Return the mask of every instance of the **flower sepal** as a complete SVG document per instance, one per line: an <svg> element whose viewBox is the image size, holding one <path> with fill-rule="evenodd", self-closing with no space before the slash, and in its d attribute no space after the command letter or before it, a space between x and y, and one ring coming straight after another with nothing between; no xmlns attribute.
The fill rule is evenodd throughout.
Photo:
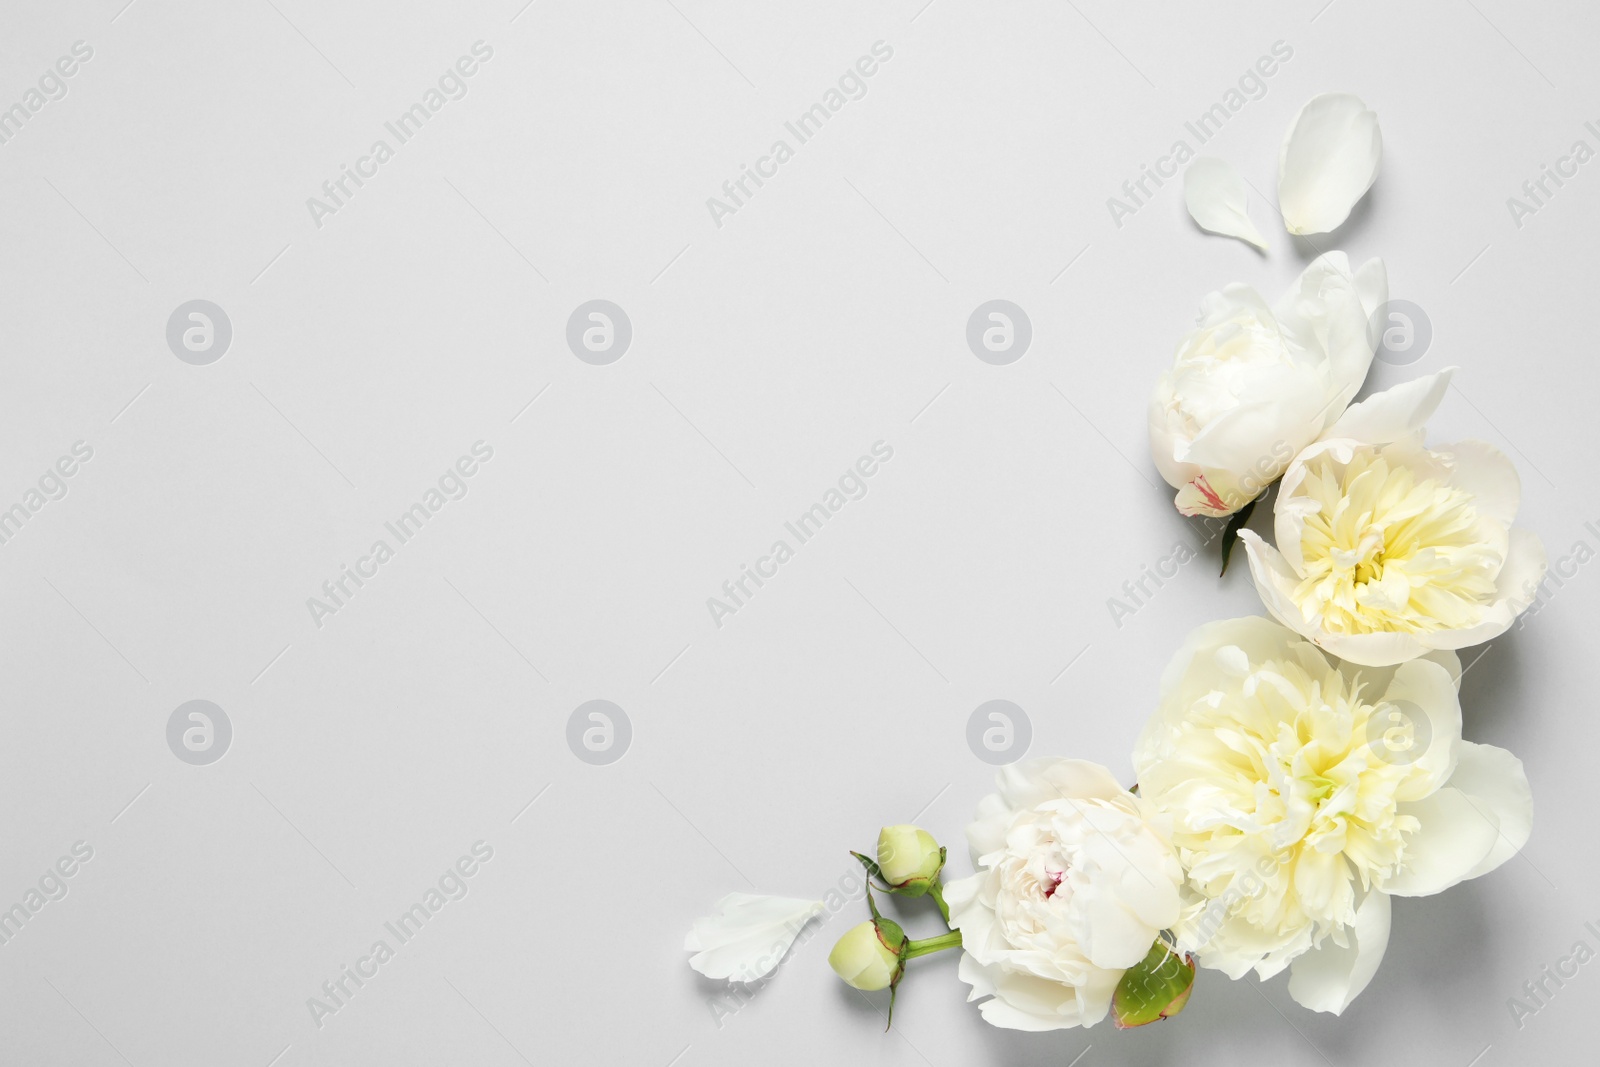
<svg viewBox="0 0 1600 1067"><path fill-rule="evenodd" d="M1123 974L1113 997L1111 1013L1117 1029L1129 1029L1172 1017L1181 1012L1188 1002L1195 980L1195 967L1193 959L1170 948L1165 940L1156 940L1143 961Z"/></svg>

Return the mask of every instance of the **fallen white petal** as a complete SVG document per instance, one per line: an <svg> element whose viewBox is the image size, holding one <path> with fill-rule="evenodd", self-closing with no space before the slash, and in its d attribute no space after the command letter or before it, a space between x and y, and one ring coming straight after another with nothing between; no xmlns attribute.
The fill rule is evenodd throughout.
<svg viewBox="0 0 1600 1067"><path fill-rule="evenodd" d="M1194 160L1185 171L1184 180L1185 203L1192 218L1204 230L1221 235L1241 238L1265 252L1268 246L1247 213L1247 197L1243 181L1230 164L1216 157L1201 157Z"/></svg>
<svg viewBox="0 0 1600 1067"><path fill-rule="evenodd" d="M742 982L755 981L772 972L782 960L805 925L824 910L823 902L731 892L718 902L716 914L696 920L684 943L685 950L698 953L688 960L693 969L711 978Z"/></svg>
<svg viewBox="0 0 1600 1067"><path fill-rule="evenodd" d="M1288 131L1279 156L1279 206L1290 234L1325 234L1342 224L1376 179L1382 152L1382 140L1377 117L1358 97L1347 93L1325 93L1312 98L1300 111Z"/></svg>

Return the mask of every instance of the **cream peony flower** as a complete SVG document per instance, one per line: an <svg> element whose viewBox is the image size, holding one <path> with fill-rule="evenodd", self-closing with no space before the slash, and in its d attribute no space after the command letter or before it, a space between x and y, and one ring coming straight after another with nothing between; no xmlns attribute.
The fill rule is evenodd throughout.
<svg viewBox="0 0 1600 1067"><path fill-rule="evenodd" d="M1376 338L1371 316L1388 298L1384 264L1375 258L1353 273L1343 252L1330 252L1314 260L1275 308L1250 287L1238 283L1206 297L1198 324L1179 344L1173 366L1161 376L1148 412L1152 455L1164 479L1177 490L1175 505L1185 515L1225 516L1237 511L1278 478L1294 455L1317 439L1341 415L1364 381L1373 357Z"/></svg>
<svg viewBox="0 0 1600 1067"><path fill-rule="evenodd" d="M1292 965L1289 993L1305 1007L1339 1014L1373 977L1388 940L1391 895L1426 896L1499 867L1529 839L1533 803L1520 762L1504 749L1462 741L1458 659L1448 651L1383 669L1333 661L1313 645L1266 618L1244 618L1208 624L1191 634L1163 675L1160 706L1138 741L1133 758L1143 799L1173 819L1172 838L1187 871L1182 917L1173 928L1181 948L1197 955L1200 964L1239 978L1252 969L1265 979Z"/></svg>
<svg viewBox="0 0 1600 1067"><path fill-rule="evenodd" d="M960 929L964 953L957 973L973 988L969 1000L990 997L979 1006L985 1020L998 1027L1037 1031L1092 1025L1105 1017L1123 971L1142 962L1161 930L1177 921L1182 870L1162 831L1144 818L1144 805L1099 765L1075 760L1041 760L1002 769L997 779L999 792L983 799L967 834L979 872L945 886L952 926Z"/></svg>
<svg viewBox="0 0 1600 1067"><path fill-rule="evenodd" d="M1545 552L1536 534L1512 526L1521 498L1516 469L1500 451L1476 441L1430 450L1422 445L1422 427L1443 396L1452 372L1448 370L1382 392L1350 408L1324 437L1294 458L1283 478L1275 508L1277 548L1241 530L1256 587L1272 616L1328 651L1362 665L1393 665L1437 649L1459 649L1498 637L1532 601L1545 569Z"/></svg>

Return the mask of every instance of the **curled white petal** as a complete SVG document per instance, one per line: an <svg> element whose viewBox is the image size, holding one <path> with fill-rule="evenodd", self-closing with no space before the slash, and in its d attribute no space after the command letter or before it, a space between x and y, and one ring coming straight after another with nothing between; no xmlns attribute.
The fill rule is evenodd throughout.
<svg viewBox="0 0 1600 1067"><path fill-rule="evenodd" d="M1462 741L1458 763L1446 787L1426 800L1402 807L1402 811L1418 818L1420 828L1409 846L1408 872L1388 888L1398 896L1426 896L1487 873L1505 862L1527 843L1532 828L1532 794L1521 762L1513 754L1499 747Z"/></svg>
<svg viewBox="0 0 1600 1067"><path fill-rule="evenodd" d="M1189 214L1200 227L1209 232L1242 239L1263 251L1267 250L1266 242L1248 215L1245 185L1231 165L1217 157L1199 157L1191 163L1184 173L1184 197Z"/></svg>
<svg viewBox="0 0 1600 1067"><path fill-rule="evenodd" d="M1357 912L1348 933L1351 944L1341 946L1329 941L1293 960L1288 988L1292 999L1310 1009L1339 1015L1370 982L1383 958L1390 935L1391 905L1389 894L1375 890L1368 893Z"/></svg>
<svg viewBox="0 0 1600 1067"><path fill-rule="evenodd" d="M1393 386L1349 407L1326 433L1327 439L1346 438L1368 444L1384 444L1395 441L1421 430L1441 402L1456 368L1450 367L1439 372Z"/></svg>
<svg viewBox="0 0 1600 1067"><path fill-rule="evenodd" d="M718 901L716 914L697 919L685 939L684 949L696 953L688 962L693 969L710 978L751 983L776 969L806 924L824 911L824 902L732 892Z"/></svg>
<svg viewBox="0 0 1600 1067"><path fill-rule="evenodd" d="M1299 113L1289 129L1279 155L1279 206L1290 234L1325 234L1342 224L1376 178L1382 153L1382 140L1377 117L1360 98L1348 93L1325 93L1312 98Z"/></svg>

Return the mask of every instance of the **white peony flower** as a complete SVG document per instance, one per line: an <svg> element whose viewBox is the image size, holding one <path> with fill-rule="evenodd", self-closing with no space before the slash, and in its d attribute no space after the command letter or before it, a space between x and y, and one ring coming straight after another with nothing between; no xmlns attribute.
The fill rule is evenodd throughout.
<svg viewBox="0 0 1600 1067"><path fill-rule="evenodd" d="M823 902L731 892L718 902L716 914L698 919L685 939L685 950L697 953L689 959L690 967L708 977L738 982L751 982L764 977L776 969L804 927L824 910Z"/></svg>
<svg viewBox="0 0 1600 1067"><path fill-rule="evenodd" d="M963 953L958 973L973 988L969 1001L989 996L979 1007L986 1021L1000 1027L1037 1031L1092 1025L1105 1017L1123 971L1142 962L1160 932L1177 920L1182 871L1163 833L1144 818L1144 806L1099 765L1076 760L1042 760L1004 768L997 778L999 793L984 798L967 833L979 872L944 887L953 926L961 930Z"/></svg>
<svg viewBox="0 0 1600 1067"><path fill-rule="evenodd" d="M1152 455L1164 479L1177 490L1175 505L1185 515L1225 516L1237 511L1274 481L1297 453L1317 439L1343 412L1365 379L1375 348L1374 312L1387 300L1387 277L1383 263L1375 258L1353 273L1343 252L1327 252L1308 265L1297 283L1273 308L1251 287L1237 283L1206 297L1198 323L1179 344L1173 366L1161 375L1148 413Z"/></svg>
<svg viewBox="0 0 1600 1067"><path fill-rule="evenodd" d="M1383 669L1333 661L1313 645L1264 617L1210 623L1192 633L1164 673L1159 708L1137 742L1134 758L1142 799L1173 819L1172 838L1187 871L1183 915L1174 928L1180 947L1197 955L1200 963L1238 978L1253 969L1263 980L1292 965L1289 993L1305 1007L1339 1014L1370 981L1387 946L1391 896L1426 896L1493 870L1521 848L1531 832L1532 798L1519 760L1501 748L1462 741L1458 659L1448 651Z"/></svg>
<svg viewBox="0 0 1600 1067"><path fill-rule="evenodd" d="M1312 98L1298 113L1287 134L1279 157L1279 206L1290 234L1316 234L1329 232L1341 225L1375 181L1382 154L1382 138L1376 115L1358 97L1347 93L1325 93Z"/></svg>
<svg viewBox="0 0 1600 1067"><path fill-rule="evenodd" d="M1512 526L1520 501L1520 482L1512 462L1490 445L1471 441L1434 449L1424 448L1422 427L1447 390L1449 370L1381 392L1350 408L1322 439L1296 456L1285 473L1275 506L1276 549L1248 531L1241 532L1256 586L1273 617L1341 658L1368 665L1393 665L1437 649L1457 649L1487 641L1505 632L1533 599L1545 570L1545 552L1536 534Z"/></svg>

